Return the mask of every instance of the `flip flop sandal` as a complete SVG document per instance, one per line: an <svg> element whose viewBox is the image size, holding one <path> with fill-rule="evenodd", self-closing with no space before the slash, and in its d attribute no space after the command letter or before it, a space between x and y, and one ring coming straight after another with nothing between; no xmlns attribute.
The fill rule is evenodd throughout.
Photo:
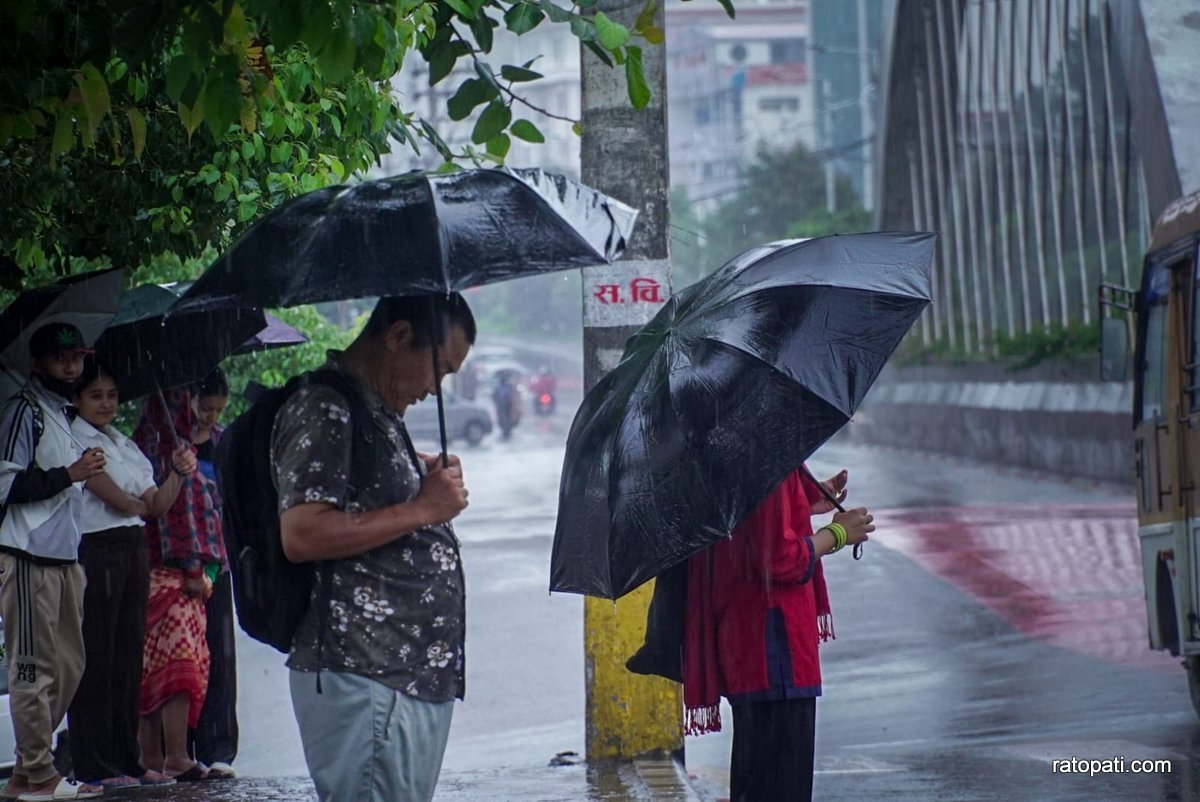
<svg viewBox="0 0 1200 802"><path fill-rule="evenodd" d="M178 782L197 782L207 779L207 771L198 764L195 764L187 770L172 777Z"/></svg>
<svg viewBox="0 0 1200 802"><path fill-rule="evenodd" d="M89 785L99 786L105 789L105 791L140 787L141 783L139 779L126 775L117 775L119 776L108 777L96 780L88 780L83 782Z"/></svg>
<svg viewBox="0 0 1200 802"><path fill-rule="evenodd" d="M60 800L73 800L98 798L103 796L103 788L80 783L63 777L54 789L42 791L21 793L17 798L22 802L56 802Z"/></svg>
<svg viewBox="0 0 1200 802"><path fill-rule="evenodd" d="M157 787L173 785L177 783L176 779L163 773L152 770L147 770L142 776L138 778L140 785L144 787Z"/></svg>

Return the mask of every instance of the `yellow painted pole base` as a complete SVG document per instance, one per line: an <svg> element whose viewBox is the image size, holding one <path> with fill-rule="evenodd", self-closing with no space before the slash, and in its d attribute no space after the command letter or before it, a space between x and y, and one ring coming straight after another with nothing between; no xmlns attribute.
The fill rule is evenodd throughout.
<svg viewBox="0 0 1200 802"><path fill-rule="evenodd" d="M586 687L586 751L588 760L628 759L651 754L670 754L683 748L682 723L682 690L680 685L664 679L631 673L625 667L625 661L642 645L648 608L654 586L651 581L616 602L589 597L585 598L584 624Z"/></svg>

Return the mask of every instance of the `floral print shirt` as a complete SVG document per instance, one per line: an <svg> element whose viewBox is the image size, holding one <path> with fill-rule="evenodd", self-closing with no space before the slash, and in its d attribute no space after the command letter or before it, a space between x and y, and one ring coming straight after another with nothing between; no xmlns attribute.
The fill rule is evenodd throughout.
<svg viewBox="0 0 1200 802"><path fill-rule="evenodd" d="M410 696L429 701L447 701L464 696L465 591L458 541L450 524L422 528L368 552L333 562L333 579L324 644L320 644L319 580L314 588L313 603L298 629L287 666L299 671L334 670L373 678ZM356 489L349 486L352 430L348 403L336 390L316 382L301 388L281 407L272 432L272 463L281 512L301 503L325 503L352 512L365 512L414 499L419 491L422 467L414 465L406 446L402 418L387 407L377 393L360 385L372 418L363 431L384 438L377 448L377 467L368 486ZM335 353L326 367L338 368Z"/></svg>

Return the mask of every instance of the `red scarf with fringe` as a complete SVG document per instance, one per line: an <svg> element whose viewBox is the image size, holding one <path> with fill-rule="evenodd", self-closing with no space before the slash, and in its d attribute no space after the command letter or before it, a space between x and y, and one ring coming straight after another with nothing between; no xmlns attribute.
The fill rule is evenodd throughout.
<svg viewBox="0 0 1200 802"><path fill-rule="evenodd" d="M722 678L717 639L717 616L715 606L715 582L728 580L729 567L723 564L718 569L717 562L722 557L716 553L722 544L717 544L693 555L687 564L687 595L685 629L683 644L683 675L685 712L684 731L688 736L721 731L720 698L726 690ZM810 539L802 554L815 561L810 578L816 609L816 631L818 642L836 638L822 562L813 556ZM733 537L735 543L740 539L744 547L750 547L749 533L740 527ZM735 581L763 582L765 595L771 592L763 578L738 577ZM808 519L810 511L808 503L797 504L796 512ZM757 555L756 562L769 564L771 555Z"/></svg>

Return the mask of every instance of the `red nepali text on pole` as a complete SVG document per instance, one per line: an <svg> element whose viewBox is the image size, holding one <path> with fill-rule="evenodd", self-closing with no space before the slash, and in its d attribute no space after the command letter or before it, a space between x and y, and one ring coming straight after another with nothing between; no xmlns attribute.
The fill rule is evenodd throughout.
<svg viewBox="0 0 1200 802"><path fill-rule="evenodd" d="M602 284L596 285L593 291L593 296L603 304L618 303L650 303L659 304L665 301L660 292L661 284L657 280L646 277L640 277L632 280L629 285L630 293L628 300L621 295L621 284Z"/></svg>

